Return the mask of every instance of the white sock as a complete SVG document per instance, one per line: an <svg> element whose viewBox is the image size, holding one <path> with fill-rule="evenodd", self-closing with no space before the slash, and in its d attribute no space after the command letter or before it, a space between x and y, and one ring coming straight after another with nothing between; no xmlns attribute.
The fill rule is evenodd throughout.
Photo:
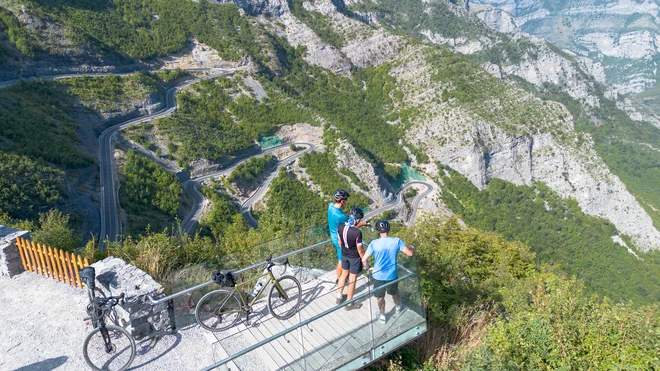
<svg viewBox="0 0 660 371"><path fill-rule="evenodd" d="M341 294L338 294L337 298L340 299L344 298L343 297L343 294L339 293Z"/></svg>

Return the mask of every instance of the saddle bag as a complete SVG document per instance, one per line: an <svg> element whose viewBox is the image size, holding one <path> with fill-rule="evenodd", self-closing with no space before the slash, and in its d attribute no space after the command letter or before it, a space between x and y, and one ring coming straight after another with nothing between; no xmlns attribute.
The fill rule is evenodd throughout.
<svg viewBox="0 0 660 371"><path fill-rule="evenodd" d="M226 270L215 270L212 274L212 280L217 284L224 287L234 287L236 283L235 284L235 279L233 275L230 271Z"/></svg>

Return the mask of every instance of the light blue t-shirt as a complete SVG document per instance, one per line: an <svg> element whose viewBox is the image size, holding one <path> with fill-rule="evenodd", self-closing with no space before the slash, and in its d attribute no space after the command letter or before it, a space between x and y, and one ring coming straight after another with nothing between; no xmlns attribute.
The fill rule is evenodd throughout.
<svg viewBox="0 0 660 371"><path fill-rule="evenodd" d="M388 281L396 279L398 276L397 263L397 258L399 251L403 251L406 245L403 241L396 237L385 237L374 240L370 243L365 255L374 255L373 279L384 281Z"/></svg>
<svg viewBox="0 0 660 371"><path fill-rule="evenodd" d="M331 239L335 246L335 247L339 248L337 231L340 224L348 221L348 217L338 208L333 204L335 203L330 203L328 207L328 217L329 231Z"/></svg>

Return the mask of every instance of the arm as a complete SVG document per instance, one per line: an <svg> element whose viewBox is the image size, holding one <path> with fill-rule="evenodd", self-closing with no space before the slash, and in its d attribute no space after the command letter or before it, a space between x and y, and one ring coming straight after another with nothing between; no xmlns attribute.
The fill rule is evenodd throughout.
<svg viewBox="0 0 660 371"><path fill-rule="evenodd" d="M415 250L414 246L410 245L411 246L405 246L403 250L401 250L403 253L410 257L412 257L414 254Z"/></svg>
<svg viewBox="0 0 660 371"><path fill-rule="evenodd" d="M368 269L369 267L368 262L368 258L373 254L373 250L371 246L372 245L369 245L366 252L365 251L364 255L361 255L362 259L362 264L364 265L365 269Z"/></svg>

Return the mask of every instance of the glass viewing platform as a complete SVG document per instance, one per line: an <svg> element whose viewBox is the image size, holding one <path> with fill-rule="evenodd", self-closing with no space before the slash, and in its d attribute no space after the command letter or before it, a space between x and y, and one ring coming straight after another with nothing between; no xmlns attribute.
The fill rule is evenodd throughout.
<svg viewBox="0 0 660 371"><path fill-rule="evenodd" d="M398 279L390 283L397 283L403 310L397 314L390 294L386 296L386 323L379 322L375 316L377 307L371 275L358 275L354 299L340 304L336 305L337 289L335 282L336 253L334 245L329 241L326 227L317 227L250 248L249 253L223 259L221 268L197 265L178 272L172 276L172 290L177 293L161 300L173 299L175 326L180 329L195 324L195 305L204 294L221 287L210 280L212 270L219 268L233 270L237 283L242 285L244 295L249 295L263 273L264 261L272 255L273 261L282 262L288 257L291 267L276 266L272 269L276 277L284 274L296 276L302 287L302 300L298 313L286 320L280 320L270 315L266 305L266 293L254 304L248 325L245 321L245 313L233 327L221 332L208 332L207 336L219 362L209 365L199 365L205 370L355 370L364 366L418 337L426 331L426 319L422 301L416 260L399 253ZM378 235L373 231L363 229L364 240L367 244ZM362 308L348 311L343 307L352 302L362 302Z"/></svg>

